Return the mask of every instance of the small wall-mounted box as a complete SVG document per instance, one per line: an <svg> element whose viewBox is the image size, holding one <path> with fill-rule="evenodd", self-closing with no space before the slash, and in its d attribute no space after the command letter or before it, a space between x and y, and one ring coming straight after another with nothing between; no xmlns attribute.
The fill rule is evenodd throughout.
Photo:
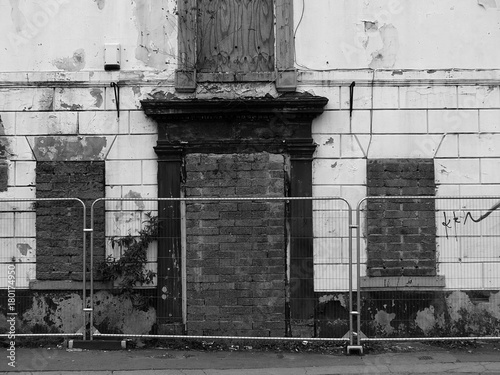
<svg viewBox="0 0 500 375"><path fill-rule="evenodd" d="M121 63L121 47L119 43L106 43L104 53L104 70L119 70Z"/></svg>

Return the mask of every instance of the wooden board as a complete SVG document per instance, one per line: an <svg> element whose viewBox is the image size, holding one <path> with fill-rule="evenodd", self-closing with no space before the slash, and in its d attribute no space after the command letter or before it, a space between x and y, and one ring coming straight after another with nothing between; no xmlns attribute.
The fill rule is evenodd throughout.
<svg viewBox="0 0 500 375"><path fill-rule="evenodd" d="M274 29L273 0L198 0L197 29L197 71L202 72L262 72L274 70Z"/></svg>

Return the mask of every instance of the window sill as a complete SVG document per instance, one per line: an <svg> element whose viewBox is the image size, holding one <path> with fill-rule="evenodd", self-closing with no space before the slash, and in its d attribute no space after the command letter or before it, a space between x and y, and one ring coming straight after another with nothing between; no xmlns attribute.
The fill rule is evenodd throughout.
<svg viewBox="0 0 500 375"><path fill-rule="evenodd" d="M382 276L380 277L361 277L360 288L364 291L373 291L396 290L433 290L445 288L445 276L416 276L386 277Z"/></svg>

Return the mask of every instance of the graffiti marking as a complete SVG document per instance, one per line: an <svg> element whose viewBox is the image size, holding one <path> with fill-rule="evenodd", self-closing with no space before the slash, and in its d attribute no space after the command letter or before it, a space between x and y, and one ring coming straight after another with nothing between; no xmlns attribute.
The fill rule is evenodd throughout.
<svg viewBox="0 0 500 375"><path fill-rule="evenodd" d="M500 202L499 202L492 207L484 214L479 217L480 218L474 219L472 216L471 211L467 212L464 220L464 224L466 223L468 218L470 218L473 222L477 223L485 219L495 211L500 208Z"/></svg>

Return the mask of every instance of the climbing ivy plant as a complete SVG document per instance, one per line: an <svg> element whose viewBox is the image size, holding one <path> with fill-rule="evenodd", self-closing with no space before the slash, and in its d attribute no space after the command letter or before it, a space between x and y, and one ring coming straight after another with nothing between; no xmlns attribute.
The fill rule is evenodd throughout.
<svg viewBox="0 0 500 375"><path fill-rule="evenodd" d="M119 247L123 249L121 257L117 259L110 255L100 264L99 271L103 279L113 281L118 280L118 285L121 290L125 292L130 292L135 286L142 285L147 285L152 283L156 273L150 270L146 270L147 258L147 250L150 244L158 239L158 216L153 216L150 212L145 214L147 218L143 223L143 228L139 230L137 235L130 234L126 236L114 237L110 238L112 248Z"/></svg>

